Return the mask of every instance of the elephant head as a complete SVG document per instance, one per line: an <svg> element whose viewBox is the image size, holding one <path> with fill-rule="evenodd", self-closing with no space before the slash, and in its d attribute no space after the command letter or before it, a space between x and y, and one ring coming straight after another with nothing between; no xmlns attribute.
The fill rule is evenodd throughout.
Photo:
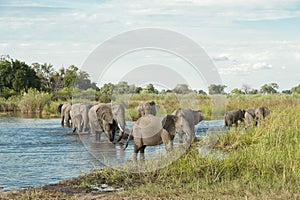
<svg viewBox="0 0 300 200"><path fill-rule="evenodd" d="M142 153L139 158L144 159L144 151L147 146L154 146L164 144L167 151L171 150L173 146L173 140L176 133L176 124L178 120L178 117L173 115L167 115L163 117L159 117L151 115L145 115L138 119L132 128L131 133L134 138L134 151L133 160L136 161L138 152ZM124 149L128 146L129 139L128 138L126 145Z"/></svg>
<svg viewBox="0 0 300 200"><path fill-rule="evenodd" d="M250 127L254 125L256 126L258 125L258 121L264 119L270 112L268 108L266 107L261 107L257 108L250 108L246 110L245 114L246 128Z"/></svg>
<svg viewBox="0 0 300 200"><path fill-rule="evenodd" d="M156 113L156 106L154 101L149 101L151 102L141 102L137 108L138 118L139 118L145 115L150 114L154 115L155 117Z"/></svg>
<svg viewBox="0 0 300 200"><path fill-rule="evenodd" d="M116 104L111 106L112 110L113 117L117 124L117 126L119 130L119 139L118 137L117 142L119 142L122 138L124 134L126 122L125 124L125 109L123 105L121 104Z"/></svg>
<svg viewBox="0 0 300 200"><path fill-rule="evenodd" d="M267 115L269 115L270 112L268 108L266 107L260 107L256 109L255 112L255 116L256 120L264 119Z"/></svg>
<svg viewBox="0 0 300 200"><path fill-rule="evenodd" d="M64 120L66 123L67 127L70 127L71 113L70 115L71 105L72 104L66 103L62 104L61 103L58 107L58 110L61 115L61 125L64 126Z"/></svg>
<svg viewBox="0 0 300 200"><path fill-rule="evenodd" d="M224 121L225 119L225 125L226 127L230 127L234 124L235 124L237 128L238 125L238 122L243 120L245 117L245 112L246 112L245 110L237 109L235 110L227 111L225 114Z"/></svg>
<svg viewBox="0 0 300 200"><path fill-rule="evenodd" d="M195 130L194 126L204 119L204 113L200 110L184 109L180 108L176 110L175 110L172 114L178 117L178 119L176 125L176 131L178 134L179 138L179 142L182 143L183 141L183 137L184 133L186 136L186 140L190 145L195 135Z"/></svg>
<svg viewBox="0 0 300 200"><path fill-rule="evenodd" d="M89 129L89 125L88 114L90 106L91 105L89 105L78 103L71 105L71 110L70 114L72 119L72 126L73 132L75 132L77 128L79 132L86 131L90 130Z"/></svg>
<svg viewBox="0 0 300 200"><path fill-rule="evenodd" d="M96 111L96 115L99 123L103 130L110 142L113 142L114 140L115 134L115 130L117 126L116 122L113 117L112 111L110 106L104 104L100 104L102 105L99 105Z"/></svg>

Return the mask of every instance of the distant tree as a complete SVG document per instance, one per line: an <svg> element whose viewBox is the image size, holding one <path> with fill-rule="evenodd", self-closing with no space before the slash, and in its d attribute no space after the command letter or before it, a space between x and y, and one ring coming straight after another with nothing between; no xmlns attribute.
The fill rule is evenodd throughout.
<svg viewBox="0 0 300 200"><path fill-rule="evenodd" d="M209 93L210 95L219 94L225 94L224 89L228 86L222 85L211 84L208 88L209 89Z"/></svg>
<svg viewBox="0 0 300 200"><path fill-rule="evenodd" d="M77 72L79 69L79 68L73 65L72 65L68 67L65 72L64 77L64 87L73 87L77 76Z"/></svg>
<svg viewBox="0 0 300 200"><path fill-rule="evenodd" d="M260 92L264 94L273 94L277 93L277 90L275 90L279 88L279 87L277 83L268 83L270 84L265 84L261 87Z"/></svg>
<svg viewBox="0 0 300 200"><path fill-rule="evenodd" d="M300 83L299 85L292 88L291 89L291 93L296 94L300 94Z"/></svg>
<svg viewBox="0 0 300 200"><path fill-rule="evenodd" d="M231 94L235 95L239 95L244 94L246 93L241 90L242 89L235 88L231 91Z"/></svg>
<svg viewBox="0 0 300 200"><path fill-rule="evenodd" d="M147 85L146 88L145 87L142 91L142 93L151 93L158 94L158 90L154 88L154 85L150 83L150 84Z"/></svg>
<svg viewBox="0 0 300 200"><path fill-rule="evenodd" d="M10 80L12 85L11 84L12 87L11 88L15 90L18 94L21 90L25 90L25 92L27 92L29 88L33 88L40 89L41 83L39 77L37 77L36 73L33 68L29 67L26 63L18 60L12 60L12 73L9 77Z"/></svg>
<svg viewBox="0 0 300 200"><path fill-rule="evenodd" d="M136 86L134 84L130 84L132 85L129 85L129 92L130 94L134 94L136 91Z"/></svg>
<svg viewBox="0 0 300 200"><path fill-rule="evenodd" d="M190 90L187 84L177 84L173 90L174 93L179 94L187 94L192 92L191 88Z"/></svg>
<svg viewBox="0 0 300 200"><path fill-rule="evenodd" d="M292 93L291 90L284 90L280 93L285 94L291 94Z"/></svg>
<svg viewBox="0 0 300 200"><path fill-rule="evenodd" d="M134 93L138 94L142 92L141 91L144 89L141 87L137 87L136 86L135 91Z"/></svg>
<svg viewBox="0 0 300 200"><path fill-rule="evenodd" d="M116 94L128 94L129 92L129 86L127 82L123 81L119 82L119 83L115 85L114 92Z"/></svg>
<svg viewBox="0 0 300 200"><path fill-rule="evenodd" d="M207 95L207 94L204 90L200 89L199 91L198 89L198 94L200 94Z"/></svg>
<svg viewBox="0 0 300 200"><path fill-rule="evenodd" d="M32 67L35 71L37 76L38 76L41 81L41 87L43 90L47 90L52 89L51 86L51 78L52 76L55 72L53 65L45 63L43 64L38 63L34 63L33 62Z"/></svg>
<svg viewBox="0 0 300 200"><path fill-rule="evenodd" d="M253 89L249 90L248 94L258 94L258 90L256 89Z"/></svg>
<svg viewBox="0 0 300 200"><path fill-rule="evenodd" d="M110 83L106 83L108 84L105 84L101 87L99 92L98 93L98 99L95 100L97 100L104 103L108 103L111 102L113 93L115 87L114 84Z"/></svg>
<svg viewBox="0 0 300 200"><path fill-rule="evenodd" d="M83 71L79 71L78 73L77 71L77 75L75 81L75 86L80 89L87 90L87 89L92 87L91 80L89 78L89 74L87 72Z"/></svg>
<svg viewBox="0 0 300 200"><path fill-rule="evenodd" d="M251 87L249 85L245 84L243 84L242 87L241 91L245 94L249 94L249 93L251 89Z"/></svg>

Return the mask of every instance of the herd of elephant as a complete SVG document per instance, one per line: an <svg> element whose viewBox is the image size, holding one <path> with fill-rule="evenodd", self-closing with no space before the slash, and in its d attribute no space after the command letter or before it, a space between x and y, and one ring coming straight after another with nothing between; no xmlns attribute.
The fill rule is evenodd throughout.
<svg viewBox="0 0 300 200"><path fill-rule="evenodd" d="M195 135L195 128L194 126L204 119L204 113L200 110L184 109L178 108L171 114L160 117L156 116L156 105L154 101L147 102L141 102L136 108L138 116L137 120L132 127L124 149L128 146L129 139L133 137L134 145L133 161L137 159L137 154L140 153L140 159L144 160L144 151L147 146L152 146L164 144L167 151L170 151L173 147L173 140L177 132L179 141L188 145L190 145ZM125 107L121 104L109 104L102 103L95 105L88 105L80 103L73 104L67 103L58 105L58 110L61 114L61 124L63 127L65 122L68 127L72 127L72 131L85 132L95 135L97 141L101 141L101 133L104 132L110 142L118 142L123 138L126 124L125 121ZM119 138L115 141L115 133L119 130Z"/></svg>
<svg viewBox="0 0 300 200"><path fill-rule="evenodd" d="M140 159L144 159L144 153L146 146L152 146L164 144L168 153L173 147L173 140L176 134L178 134L179 143L184 143L189 146L195 136L195 126L204 119L204 113L200 110L185 109L179 108L175 110L172 114L168 114L162 117L156 116L156 105L154 101L150 101L148 102L141 102L136 109L138 115L138 119L131 128L130 133L127 137L127 141L124 150L128 145L129 141L133 136L134 148L133 160L137 160L138 153L140 153ZM61 114L61 124L63 127L65 122L68 127L72 127L72 131L85 132L95 135L97 141L101 141L101 133L104 132L109 141L113 143L120 142L124 135L126 123L125 122L125 109L124 105L120 104L101 103L96 105L88 105L80 103L72 104L66 103L58 105L58 110ZM260 120L265 118L270 112L268 108L264 107L258 108L250 108L246 110L239 109L235 110L227 111L224 118L226 127L230 127L235 123L237 127L239 121L245 120L246 127L254 126L257 125ZM115 133L119 130L119 136L115 142Z"/></svg>
<svg viewBox="0 0 300 200"><path fill-rule="evenodd" d="M231 127L234 123L237 127L239 122L245 120L245 124L246 128L252 127L258 125L259 121L263 120L266 116L270 114L270 110L266 107L260 107L258 108L249 108L246 110L239 109L228 111L225 114L224 121L225 119L225 126L227 127Z"/></svg>

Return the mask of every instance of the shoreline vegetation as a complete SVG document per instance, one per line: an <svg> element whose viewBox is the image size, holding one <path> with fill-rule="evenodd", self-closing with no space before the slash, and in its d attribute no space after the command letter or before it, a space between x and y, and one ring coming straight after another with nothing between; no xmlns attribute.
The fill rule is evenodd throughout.
<svg viewBox="0 0 300 200"><path fill-rule="evenodd" d="M238 128L233 128L223 132L213 149L224 152L225 156L221 159L212 153L205 157L200 155L197 147L200 143L194 143L188 151L170 165L156 171L145 173L129 173L108 168L96 170L73 179L62 181L56 184L40 186L23 190L0 193L0 199L119 199L227 199L300 199L300 147L300 96L296 94L291 95L283 94L273 94L271 95L239 95L227 96L226 103L226 109L244 108L266 106L271 110L270 115L255 128L243 129L243 124ZM168 94L132 95L129 104L129 109L133 108L138 101L152 99L163 105L169 113L174 103ZM209 115L211 110L211 100L209 96L196 95L199 108ZM111 192L102 192L94 189L105 184L114 188L123 188L122 190ZM59 102L49 102L46 108L48 113L53 114Z"/></svg>

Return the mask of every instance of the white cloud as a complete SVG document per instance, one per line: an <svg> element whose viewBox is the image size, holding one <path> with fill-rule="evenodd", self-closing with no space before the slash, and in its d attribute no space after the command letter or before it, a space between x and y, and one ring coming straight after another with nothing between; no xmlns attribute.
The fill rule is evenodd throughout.
<svg viewBox="0 0 300 200"><path fill-rule="evenodd" d="M264 63L266 62L260 62L262 63L257 63L253 65L252 64L252 69L256 70L265 69L272 69L272 65L270 64Z"/></svg>
<svg viewBox="0 0 300 200"><path fill-rule="evenodd" d="M269 70L273 68L272 65L264 62L260 63L251 64L247 63L244 63L233 65L229 67L227 67L219 68L219 73L223 75L245 75L255 71L265 70Z"/></svg>

